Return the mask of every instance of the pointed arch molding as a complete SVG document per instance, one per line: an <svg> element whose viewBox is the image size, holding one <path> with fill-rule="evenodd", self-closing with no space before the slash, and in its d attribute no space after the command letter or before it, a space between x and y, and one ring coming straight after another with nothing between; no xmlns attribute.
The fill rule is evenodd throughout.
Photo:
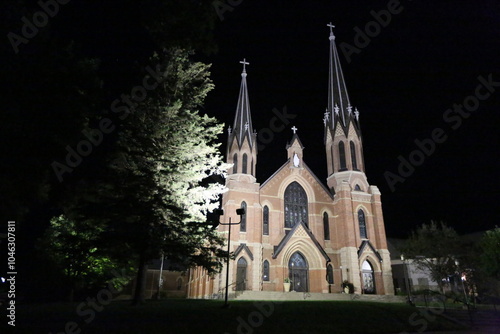
<svg viewBox="0 0 500 334"><path fill-rule="evenodd" d="M242 243L242 245L241 243L235 251L234 254L235 257L237 257L244 249L248 255L253 262L254 258L253 254L246 244L247 243Z"/></svg>
<svg viewBox="0 0 500 334"><path fill-rule="evenodd" d="M281 241L277 246L274 246L274 251L272 255L272 259L276 259L281 252L285 250L283 258L286 264L287 259L296 251L301 251L306 257L310 264L310 267L322 268L323 264L318 260L322 255L327 262L331 262L331 260L316 238L303 222L298 223L292 229ZM289 241L295 234L299 235L303 230L313 243L308 242L304 239L300 239L295 241L289 245ZM316 255L318 256L311 256Z"/></svg>
<svg viewBox="0 0 500 334"><path fill-rule="evenodd" d="M382 262L382 258L378 251L376 250L370 242L369 240L364 240L358 250L358 258L362 258L361 257L366 250L371 250L373 253L377 258L379 262Z"/></svg>

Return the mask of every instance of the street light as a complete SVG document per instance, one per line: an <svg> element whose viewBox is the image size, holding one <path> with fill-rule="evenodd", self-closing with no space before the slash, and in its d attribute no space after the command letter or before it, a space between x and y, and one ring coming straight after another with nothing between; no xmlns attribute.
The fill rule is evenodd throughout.
<svg viewBox="0 0 500 334"><path fill-rule="evenodd" d="M410 291L408 275L408 271L406 263L404 256L404 254L400 254L402 255L400 256L403 263L403 271L404 275L405 285L407 292L407 302L411 305L413 305L411 298Z"/></svg>
<svg viewBox="0 0 500 334"><path fill-rule="evenodd" d="M292 284L292 290L290 291L295 291L294 288L295 282L295 278L293 272L294 264L293 261L291 265L292 265L291 274L292 278L291 282Z"/></svg>
<svg viewBox="0 0 500 334"><path fill-rule="evenodd" d="M231 223L231 215L229 218L229 223L220 223L220 220L219 223L221 225L227 225L228 227L228 246L226 264L226 275L225 302L223 306L223 308L229 308L228 299L229 274L230 249L231 227L233 225L237 225L241 224L242 220L242 217L245 213L245 209L241 208L237 209L236 210L236 214L240 216L240 221L237 223ZM215 212L219 217L224 214L223 210L221 209L216 209Z"/></svg>
<svg viewBox="0 0 500 334"><path fill-rule="evenodd" d="M461 281L464 295L464 300L468 308L469 306L468 299L465 288L464 283L464 282L466 279L465 275L462 273L460 271L458 265L459 267L459 261L457 260L455 260L455 263L457 267L457 276L460 276Z"/></svg>

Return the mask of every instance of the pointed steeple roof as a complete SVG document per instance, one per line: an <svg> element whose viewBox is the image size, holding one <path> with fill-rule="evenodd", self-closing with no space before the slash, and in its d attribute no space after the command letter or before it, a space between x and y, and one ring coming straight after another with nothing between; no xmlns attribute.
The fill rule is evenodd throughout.
<svg viewBox="0 0 500 334"><path fill-rule="evenodd" d="M245 58L244 60L239 62L243 65L243 70L240 77L242 77L239 95L236 111L236 114L232 131L232 135L236 136L238 144L241 147L245 137L248 137L248 141L251 147L253 146L253 131L250 108L246 79L247 75L246 70L246 65L249 65Z"/></svg>
<svg viewBox="0 0 500 334"><path fill-rule="evenodd" d="M326 26L330 27L330 33L329 37L330 43L329 68L328 99L328 106L324 118L325 127L327 124L332 130L340 125L347 134L350 122L353 122L357 130L359 129L358 122L359 116L359 112L353 108L350 102L348 93L344 78L336 45L333 30L335 26L330 23Z"/></svg>

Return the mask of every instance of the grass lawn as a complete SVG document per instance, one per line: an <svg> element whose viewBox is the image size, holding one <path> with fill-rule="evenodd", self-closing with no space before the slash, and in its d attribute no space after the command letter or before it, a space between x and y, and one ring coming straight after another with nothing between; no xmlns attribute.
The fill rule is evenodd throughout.
<svg viewBox="0 0 500 334"><path fill-rule="evenodd" d="M271 302L231 301L229 310L221 308L224 302L209 300L163 300L148 302L141 306L135 307L124 301L116 301L104 306L97 303L98 310L102 306L102 311L96 311L88 304L68 303L17 305L16 333L69 333L73 334L84 333L118 333L122 334L133 333L173 333L177 334L188 333L284 333L290 334L301 333L382 333L417 332L423 330L457 330L461 328L436 314L423 311L403 304L396 304L350 301L301 301Z"/></svg>

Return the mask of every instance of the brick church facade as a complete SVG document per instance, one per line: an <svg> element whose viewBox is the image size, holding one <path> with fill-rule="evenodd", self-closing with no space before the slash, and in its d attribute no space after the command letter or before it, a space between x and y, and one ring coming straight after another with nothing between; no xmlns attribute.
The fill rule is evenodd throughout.
<svg viewBox="0 0 500 334"><path fill-rule="evenodd" d="M328 99L328 110L322 115L324 126L324 142L327 160L328 175L325 186L307 166L308 157L303 155L303 146L295 128L293 136L286 149L287 159L275 173L262 183L256 181L257 151L256 134L253 130L247 86L246 62L243 62L242 80L233 127L228 130L227 162L233 164L229 171L226 181L227 192L223 194L221 223L237 223L241 220L241 224L231 226L231 250L235 257L229 264L229 292L245 290L262 291L284 291L284 282L290 278L292 291L327 293L339 293L343 291L341 282L348 281L354 285L355 293L378 294L394 294L390 257L386 239L380 192L376 186L369 184L366 177L358 110L353 108L350 102L341 67L333 33L330 25L330 53ZM208 298L224 292L226 284L226 265L220 274L209 276L200 268L194 268L189 271L188 298ZM219 225L218 229L227 239L229 225ZM237 208L245 208L245 213L242 217L236 214Z"/></svg>

